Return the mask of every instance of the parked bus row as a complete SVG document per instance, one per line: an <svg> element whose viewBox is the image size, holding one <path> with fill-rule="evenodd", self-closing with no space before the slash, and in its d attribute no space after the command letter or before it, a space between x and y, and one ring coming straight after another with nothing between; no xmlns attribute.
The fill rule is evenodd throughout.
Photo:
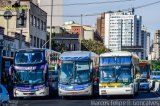
<svg viewBox="0 0 160 106"><path fill-rule="evenodd" d="M45 96L52 96L56 92L58 92L58 95L63 97L72 96L92 96L97 94L102 95L129 95L133 97L138 93L140 79L147 79L147 82L150 78L151 71L150 64L146 63L141 64L139 57L135 54L128 52L122 51L118 51L105 53L98 55L92 52L88 51L70 51L62 53L62 54L58 52L46 49L27 49L25 50L20 50L15 53L14 64L10 68L9 72L10 78L13 83L13 97L22 97Z"/></svg>

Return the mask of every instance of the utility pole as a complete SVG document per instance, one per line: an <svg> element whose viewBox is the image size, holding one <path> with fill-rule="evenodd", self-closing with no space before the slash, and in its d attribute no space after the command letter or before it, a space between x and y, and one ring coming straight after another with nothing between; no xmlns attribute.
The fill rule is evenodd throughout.
<svg viewBox="0 0 160 106"><path fill-rule="evenodd" d="M23 34L22 33L22 29L20 30L20 34L19 45L19 49L22 49L22 38Z"/></svg>
<svg viewBox="0 0 160 106"><path fill-rule="evenodd" d="M52 42L52 22L53 10L53 0L51 0L51 18L50 31L50 35L49 40L50 38L49 42L50 40L49 45L49 47L50 51L52 49L51 45L52 47L51 43L52 44L51 40Z"/></svg>
<svg viewBox="0 0 160 106"><path fill-rule="evenodd" d="M83 31L82 27L83 29L82 23L83 19L82 21L83 14L81 14L81 23L80 30L79 41L80 45L79 43L79 51L81 51L82 47L81 48L82 44L81 46L81 41L83 38Z"/></svg>

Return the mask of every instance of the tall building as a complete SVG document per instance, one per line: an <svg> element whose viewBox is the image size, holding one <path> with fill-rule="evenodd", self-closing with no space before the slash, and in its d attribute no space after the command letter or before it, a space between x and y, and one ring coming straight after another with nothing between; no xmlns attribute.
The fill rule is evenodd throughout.
<svg viewBox="0 0 160 106"><path fill-rule="evenodd" d="M27 8L24 9L26 9L24 15L25 13L25 21L24 25L20 25L18 24L22 21L15 16L18 16L18 12L13 9L11 12L14 15L11 19L7 20L3 18L5 17L0 17L0 25L5 28L4 33L4 34L8 36L13 37L15 32L18 33L20 33L22 29L22 35L26 36L25 37L26 46L24 47L22 46L21 48L28 48L30 47L41 48L44 43L45 43L46 39L46 31L47 17L47 13L40 8L39 7L39 6L34 3L30 0L21 0L20 2L20 6L23 7L23 6ZM7 10L5 10L5 6L12 6L16 2L12 0L9 2L7 1L8 2L6 5L1 6L0 9L5 11L1 11L0 10L0 14L5 14L3 13ZM18 45L17 43L16 46Z"/></svg>
<svg viewBox="0 0 160 106"><path fill-rule="evenodd" d="M142 58L140 59L148 59L148 56L150 52L150 33L148 32L146 27L144 26L142 26L141 37L141 44L143 48L143 50L140 57Z"/></svg>
<svg viewBox="0 0 160 106"><path fill-rule="evenodd" d="M63 21L63 17L61 17L63 15L63 6L53 6L53 13L52 22L52 26L62 26L64 22ZM51 4L52 0L38 0L38 3L41 8L45 11L46 11L48 15L47 18L47 26L50 26L51 24L51 15L50 17L51 13ZM53 5L59 4L63 4L63 0L53 0ZM59 17L57 16L61 16Z"/></svg>
<svg viewBox="0 0 160 106"><path fill-rule="evenodd" d="M160 30L156 30L154 37L154 43L153 41L154 47L154 52L153 50L154 54L154 55L153 59L156 60L160 60Z"/></svg>
<svg viewBox="0 0 160 106"><path fill-rule="evenodd" d="M122 50L122 46L140 46L141 44L141 23L142 21L141 16L134 15L134 10L130 10L127 12L120 11L116 12L109 12L105 13L105 30L104 43L106 47L106 48L110 49L114 51L118 50Z"/></svg>
<svg viewBox="0 0 160 106"><path fill-rule="evenodd" d="M97 31L100 36L104 39L105 33L105 13L104 13L99 17L97 19Z"/></svg>

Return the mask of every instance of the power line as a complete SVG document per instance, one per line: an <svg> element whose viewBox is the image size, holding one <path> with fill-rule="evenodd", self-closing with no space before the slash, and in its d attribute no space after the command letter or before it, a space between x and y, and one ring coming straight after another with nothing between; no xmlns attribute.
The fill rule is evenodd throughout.
<svg viewBox="0 0 160 106"><path fill-rule="evenodd" d="M141 6L133 7L133 9L139 9L150 6L156 4L160 3L160 0L155 2L154 2L142 5ZM80 15L52 15L55 17L81 17L81 13ZM101 13L97 13L87 14L83 14L83 16L97 16L102 14L102 13L106 13L105 12L101 12ZM121 9L121 11L128 11L130 9ZM111 12L115 12L117 11L113 11ZM51 15L46 15L49 16Z"/></svg>
<svg viewBox="0 0 160 106"><path fill-rule="evenodd" d="M44 6L70 6L83 5L91 5L95 4L93 5L98 4L103 4L110 3L123 2L135 1L137 0L117 0L113 1L114 0L110 1L99 2L95 2L81 3L74 3L66 4L62 4L48 5L40 5L41 7Z"/></svg>

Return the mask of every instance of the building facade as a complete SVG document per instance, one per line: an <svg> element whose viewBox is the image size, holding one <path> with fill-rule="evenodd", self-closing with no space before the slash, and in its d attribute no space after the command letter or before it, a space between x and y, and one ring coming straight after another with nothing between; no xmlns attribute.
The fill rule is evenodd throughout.
<svg viewBox="0 0 160 106"><path fill-rule="evenodd" d="M141 16L134 15L134 11L133 10L126 12L126 13L122 11L114 12L109 12L105 13L105 30L104 43L106 47L106 48L110 49L114 51L118 50L122 50L122 46L140 46L141 44L141 24L142 20Z"/></svg>
<svg viewBox="0 0 160 106"><path fill-rule="evenodd" d="M104 39L105 33L105 13L104 13L99 17L97 19L97 31L100 36Z"/></svg>
<svg viewBox="0 0 160 106"><path fill-rule="evenodd" d="M64 29L68 32L72 34L78 34L80 39L83 40L83 39L87 40L91 39L92 40L96 40L95 37L98 36L96 37L100 39L97 40L101 39L99 38L98 34L94 33L96 32L96 29L94 27L86 25L82 25L82 28L80 24L76 23L73 21L70 22L64 22L66 23L62 26L63 28Z"/></svg>
<svg viewBox="0 0 160 106"><path fill-rule="evenodd" d="M146 59L147 61L148 57L148 56L150 52L150 33L148 32L146 27L144 26L142 26L141 37L141 44L143 48L143 52L142 52L140 57L142 58L140 59Z"/></svg>
<svg viewBox="0 0 160 106"><path fill-rule="evenodd" d="M52 17L52 26L62 26L64 22L63 21L63 17L61 17L63 14L63 6L53 6L53 16L55 17ZM51 13L51 4L52 0L38 0L38 3L41 8L45 11L46 11L48 15L47 18L47 26L50 26L51 24L51 15L50 17ZM59 4L63 4L63 0L53 0L53 5Z"/></svg>
<svg viewBox="0 0 160 106"><path fill-rule="evenodd" d="M156 30L154 37L153 45L155 46L153 46L154 50L153 53L154 51L154 57L152 59L156 60L160 60L160 30Z"/></svg>
<svg viewBox="0 0 160 106"><path fill-rule="evenodd" d="M11 11L14 16L11 19L7 20L3 18L5 17L0 17L0 25L5 28L4 34L8 36L13 37L13 33L20 33L22 29L22 35L26 36L25 37L25 42L27 42L27 48L31 47L38 48L39 48L45 43L46 39L46 31L47 17L47 13L45 12L35 4L32 1L28 0L21 0L20 5L22 7L26 7L25 10L25 22L23 26L20 26L19 24L19 20L17 18L18 13L17 12L14 8L10 9L13 11ZM6 11L5 8L4 4L1 8L1 10L5 10L4 11L0 11L0 14L4 14L5 11ZM6 5L7 6L13 7L11 6L16 3L15 2L15 1L13 1Z"/></svg>
<svg viewBox="0 0 160 106"><path fill-rule="evenodd" d="M63 34L65 35L61 34L56 34L54 37L54 42L57 44L64 45L65 49L64 47L64 51L78 51L79 49L79 38L78 34Z"/></svg>

